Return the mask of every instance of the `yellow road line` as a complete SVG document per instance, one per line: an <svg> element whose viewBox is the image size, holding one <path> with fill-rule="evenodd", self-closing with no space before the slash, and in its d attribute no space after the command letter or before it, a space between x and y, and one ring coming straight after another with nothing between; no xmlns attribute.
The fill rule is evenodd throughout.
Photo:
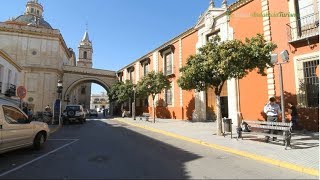
<svg viewBox="0 0 320 180"><path fill-rule="evenodd" d="M190 138L176 134L161 130L154 128L136 124L134 123L128 122L124 120L118 119L116 119L117 121L128 124L132 126L137 127L144 129L161 134L178 139L179 139L193 143L208 147L219 150L227 152L234 154L252 159L270 164L285 168L304 173L316 176L319 176L319 170L315 169L309 168L304 167L290 163L278 160L273 159L258 155L230 148L218 145L205 142L196 139Z"/></svg>

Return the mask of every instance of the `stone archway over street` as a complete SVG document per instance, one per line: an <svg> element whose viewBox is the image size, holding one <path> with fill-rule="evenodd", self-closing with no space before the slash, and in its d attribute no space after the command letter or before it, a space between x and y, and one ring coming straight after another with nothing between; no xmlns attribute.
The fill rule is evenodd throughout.
<svg viewBox="0 0 320 180"><path fill-rule="evenodd" d="M62 99L63 103L68 101L67 100L67 95L71 93L74 88L81 84L86 83L95 83L100 85L108 91L106 92L108 92L111 86L117 81L116 76L116 72L114 71L86 68L71 66L64 66L63 69L64 74L63 77L63 84Z"/></svg>

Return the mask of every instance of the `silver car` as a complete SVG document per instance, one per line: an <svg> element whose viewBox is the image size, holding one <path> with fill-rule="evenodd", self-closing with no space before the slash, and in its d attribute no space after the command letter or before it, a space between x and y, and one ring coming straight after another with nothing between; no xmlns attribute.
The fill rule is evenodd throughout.
<svg viewBox="0 0 320 180"><path fill-rule="evenodd" d="M38 150L42 147L48 138L50 132L47 124L42 122L31 121L25 113L19 108L8 100L0 99L0 153L1 153L20 148L31 146Z"/></svg>

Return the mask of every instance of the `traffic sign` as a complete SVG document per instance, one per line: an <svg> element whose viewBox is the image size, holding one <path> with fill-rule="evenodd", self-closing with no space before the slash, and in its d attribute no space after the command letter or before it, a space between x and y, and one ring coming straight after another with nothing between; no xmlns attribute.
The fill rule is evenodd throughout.
<svg viewBox="0 0 320 180"><path fill-rule="evenodd" d="M26 88L23 86L19 86L17 89L17 96L21 98L19 99L22 99L26 97Z"/></svg>

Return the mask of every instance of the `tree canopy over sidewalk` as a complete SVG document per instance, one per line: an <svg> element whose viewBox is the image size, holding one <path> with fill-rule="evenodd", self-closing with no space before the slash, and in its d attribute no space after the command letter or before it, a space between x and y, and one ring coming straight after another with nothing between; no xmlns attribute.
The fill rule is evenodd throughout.
<svg viewBox="0 0 320 180"><path fill-rule="evenodd" d="M217 131L218 135L222 135L222 130L221 107L220 96L224 83L228 80L234 78L240 79L246 76L250 72L255 69L257 69L259 74L266 75L265 70L268 67L272 67L271 58L271 52L275 50L277 46L271 42L267 43L264 39L262 35L258 34L256 37L246 38L244 43L239 40L229 40L221 42L220 36L216 36L212 41L207 42L207 44L200 48L198 54L190 56L187 60L187 65L179 69L182 74L178 81L180 87L185 90L191 90L195 89L200 92L208 89L209 88L213 88L216 96Z"/></svg>

